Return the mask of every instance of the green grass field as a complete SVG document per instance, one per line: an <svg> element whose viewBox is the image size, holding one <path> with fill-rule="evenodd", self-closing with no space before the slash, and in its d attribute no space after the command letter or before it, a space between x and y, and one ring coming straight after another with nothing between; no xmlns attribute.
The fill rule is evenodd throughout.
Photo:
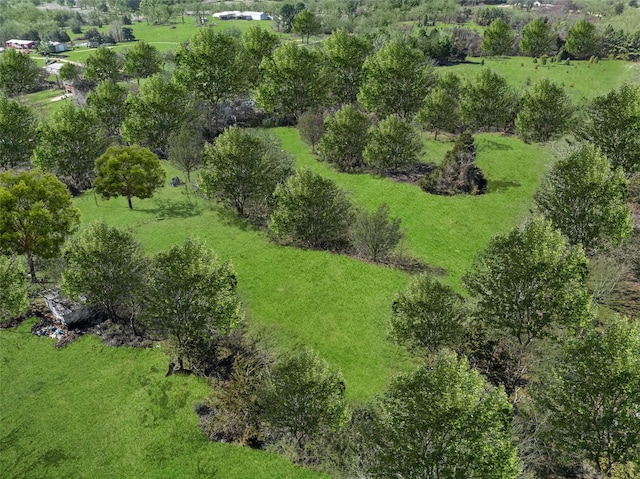
<svg viewBox="0 0 640 479"><path fill-rule="evenodd" d="M31 335L31 320L17 328L0 331L0 477L7 478L218 478L222 479L269 478L319 478L323 475L293 465L285 459L269 453L218 443L210 443L197 427L197 417L193 411L193 403L208 396L208 387L205 381L193 377L175 376L165 378L166 358L160 350L104 347L96 336L86 336L59 351L53 347L54 340Z"/></svg>
<svg viewBox="0 0 640 479"><path fill-rule="evenodd" d="M608 92L625 82L640 82L640 64L616 60L601 60L597 63L591 64L587 61L571 61L569 65L548 62L545 67L539 62L535 65L532 59L527 57L503 57L499 58L484 58L484 65L506 77L511 85L519 90L524 90L528 84L533 84L544 77L562 86L574 102L580 102ZM470 78L481 69L481 58L469 58L467 63L442 68L438 71L450 70Z"/></svg>
<svg viewBox="0 0 640 479"><path fill-rule="evenodd" d="M279 246L270 242L266 234L239 220L228 210L185 195L184 190L167 187L152 200L134 200L134 211L128 211L124 198L102 202L89 193L75 201L81 210L84 225L101 217L112 224L132 227L149 252L155 251L181 241L189 234L201 237L224 259L231 259L238 273L240 289L252 329L267 335L278 345L288 347L306 344L316 349L345 375L348 398L355 400L366 400L382 390L396 372L412 366L404 351L386 340L388 315L395 292L405 287L409 280L406 274L388 267L372 265L346 256ZM299 167L307 167L335 180L341 187L351 192L353 199L368 208L375 208L382 202L389 204L393 216L400 216L408 237L408 247L413 254L433 266L446 269L449 274L442 279L459 288L461 276L477 253L496 232L506 231L528 211L532 195L549 161L546 150L501 135L479 135L478 162L489 178L489 194L481 197L439 197L424 193L416 186L368 175L352 175L336 173L325 164L319 163L298 138L297 129L280 128L275 130L286 148L296 155ZM440 157L453 143L427 141L427 152L432 151L432 158Z"/></svg>

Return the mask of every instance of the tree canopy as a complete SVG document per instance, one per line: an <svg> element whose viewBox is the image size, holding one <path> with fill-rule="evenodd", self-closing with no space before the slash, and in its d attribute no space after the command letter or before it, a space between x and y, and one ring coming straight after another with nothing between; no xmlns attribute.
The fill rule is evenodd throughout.
<svg viewBox="0 0 640 479"><path fill-rule="evenodd" d="M537 17L525 26L522 31L522 38L520 44L520 49L525 53L535 58L539 57L544 54L549 54L551 50L553 38L550 25L547 18Z"/></svg>
<svg viewBox="0 0 640 479"><path fill-rule="evenodd" d="M16 256L10 256L0 255L0 321L10 320L25 312L29 306L26 277L24 269Z"/></svg>
<svg viewBox="0 0 640 479"><path fill-rule="evenodd" d="M148 149L137 146L112 146L96 160L97 175L94 181L95 191L105 199L122 196L127 198L129 208L133 209L131 199L135 197L143 199L152 197L156 189L164 185L166 174L159 161L157 156Z"/></svg>
<svg viewBox="0 0 640 479"><path fill-rule="evenodd" d="M123 70L125 74L136 79L139 83L140 79L149 77L161 71L163 64L163 60L157 48L143 41L138 41L133 46L126 50Z"/></svg>
<svg viewBox="0 0 640 479"><path fill-rule="evenodd" d="M275 201L275 208L271 215L269 228L277 238L315 248L330 248L342 246L348 241L348 234L353 214L351 204L347 194L343 191L331 180L305 169L296 172L285 184L278 184L274 193Z"/></svg>
<svg viewBox="0 0 640 479"><path fill-rule="evenodd" d="M361 168L364 162L363 153L368 140L369 129L371 122L367 114L361 111L353 103L342 106L336 113L325 118L325 131L319 143L319 150L324 160L334 164L341 171L352 171Z"/></svg>
<svg viewBox="0 0 640 479"><path fill-rule="evenodd" d="M466 359L457 360L453 353L444 353L436 358L433 363L410 374L402 375L393 382L384 396L378 400L370 421L365 422L366 429L362 431L362 447L374 453L365 456L364 471L374 478L398 477L416 479L488 477L504 479L512 479L518 476L520 469L516 454L516 448L511 439L511 406L503 390L490 387L478 372L470 368Z"/></svg>
<svg viewBox="0 0 640 479"><path fill-rule="evenodd" d="M481 46L483 52L489 56L508 55L513 51L516 34L511 28L510 25L500 18L497 18L485 29Z"/></svg>
<svg viewBox="0 0 640 479"><path fill-rule="evenodd" d="M565 48L572 56L578 59L584 59L597 54L600 46L600 37L594 24L583 18L576 22L568 31Z"/></svg>
<svg viewBox="0 0 640 479"><path fill-rule="evenodd" d="M387 171L394 171L409 170L419 161L423 146L419 133L412 123L394 114L389 116L376 125L370 127L368 135L369 139L363 153L363 157L366 164L380 172Z"/></svg>
<svg viewBox="0 0 640 479"><path fill-rule="evenodd" d="M364 79L358 97L359 102L369 111L375 112L379 117L384 117L394 113L402 117L411 117L419 110L423 99L429 90L435 83L436 79L431 66L420 51L411 47L408 43L392 39L379 50L366 58L363 65Z"/></svg>
<svg viewBox="0 0 640 479"><path fill-rule="evenodd" d="M36 89L43 75L43 70L37 66L36 62L28 56L12 48L7 48L5 52L0 56L0 90L10 97L30 92Z"/></svg>
<svg viewBox="0 0 640 479"><path fill-rule="evenodd" d="M98 83L106 81L117 82L122 78L122 71L124 63L124 59L119 54L105 46L100 46L97 50L88 57L86 61L85 77Z"/></svg>
<svg viewBox="0 0 640 479"><path fill-rule="evenodd" d="M26 255L32 282L37 282L33 256L45 258L57 257L67 237L75 231L79 223L79 211L73 206L70 195L65 185L53 175L44 173L36 169L17 173L11 170L0 174L0 251L13 252Z"/></svg>
<svg viewBox="0 0 640 479"><path fill-rule="evenodd" d="M524 138L542 142L547 141L566 132L569 128L574 110L569 97L561 87L546 78L542 78L524 93L515 122L517 129Z"/></svg>
<svg viewBox="0 0 640 479"><path fill-rule="evenodd" d="M36 145L36 120L35 115L31 108L9 99L3 95L0 95L0 130L2 133L0 136L0 169L6 170L27 165L34 149Z"/></svg>
<svg viewBox="0 0 640 479"><path fill-rule="evenodd" d="M219 197L228 202L242 216L247 215L252 207L260 206L264 207L270 204L276 185L283 183L293 174L293 160L279 148L274 148L270 139L264 136L261 137L234 126L227 129L216 140L215 145L207 145L205 152L204 167L201 173L201 185L205 193L211 198Z"/></svg>
<svg viewBox="0 0 640 479"><path fill-rule="evenodd" d="M607 160L594 145L584 144L554 164L544 180L534 199L537 209L558 229L565 235L572 245L581 245L587 252L592 253L619 244L630 235L632 228L630 211L626 204L627 194L627 181L621 169L613 170Z"/></svg>
<svg viewBox="0 0 640 479"><path fill-rule="evenodd" d="M553 228L550 222L540 218L531 218L521 228L515 228L507 234L494 236L485 249L475 259L470 270L463 278L463 283L471 295L478 300L478 319L506 334L526 348L533 340L550 335L555 326L563 325L572 329L578 329L591 319L590 300L586 285L588 271L586 258L582 248L569 245L561 233Z"/></svg>

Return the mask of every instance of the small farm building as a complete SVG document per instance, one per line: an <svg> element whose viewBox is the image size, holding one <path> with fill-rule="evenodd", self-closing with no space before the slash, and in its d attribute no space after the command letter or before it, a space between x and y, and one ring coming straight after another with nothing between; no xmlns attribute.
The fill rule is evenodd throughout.
<svg viewBox="0 0 640 479"><path fill-rule="evenodd" d="M21 50L29 50L34 49L37 45L37 41L27 40L12 39L5 42L6 48L11 48Z"/></svg>
<svg viewBox="0 0 640 479"><path fill-rule="evenodd" d="M217 19L222 20L240 19L247 20L269 20L272 18L264 12L240 11L226 11L213 14L212 16Z"/></svg>

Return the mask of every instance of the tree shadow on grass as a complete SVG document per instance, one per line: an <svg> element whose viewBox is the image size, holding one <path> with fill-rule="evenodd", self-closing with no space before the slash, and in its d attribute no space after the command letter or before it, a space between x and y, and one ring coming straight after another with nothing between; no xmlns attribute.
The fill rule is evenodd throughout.
<svg viewBox="0 0 640 479"><path fill-rule="evenodd" d="M478 142L478 149L482 151L506 151L514 149L512 146L508 145L489 139L485 138Z"/></svg>
<svg viewBox="0 0 640 479"><path fill-rule="evenodd" d="M519 182L504 180L488 180L488 194L504 192L512 188L517 188L521 186Z"/></svg>
<svg viewBox="0 0 640 479"><path fill-rule="evenodd" d="M187 218L199 215L202 213L202 207L195 201L188 198L179 200L154 199L155 208L141 210L145 212L154 214L158 220L177 218Z"/></svg>
<svg viewBox="0 0 640 479"><path fill-rule="evenodd" d="M216 204L212 204L211 208L216 214L220 220L224 225L233 227L245 231L260 231L260 228L247 219L241 217L232 209L224 205Z"/></svg>

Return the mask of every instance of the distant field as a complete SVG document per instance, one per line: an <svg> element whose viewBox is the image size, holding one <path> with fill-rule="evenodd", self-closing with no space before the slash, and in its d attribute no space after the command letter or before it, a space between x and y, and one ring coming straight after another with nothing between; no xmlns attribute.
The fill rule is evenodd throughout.
<svg viewBox="0 0 640 479"><path fill-rule="evenodd" d="M579 102L607 92L628 81L640 82L640 63L627 62L618 60L601 60L597 63L591 64L587 61L571 61L569 65L548 62L546 66L542 66L540 62L534 64L532 59L527 57L506 57L502 58L484 58L484 65L506 77L511 85L518 89L524 90L528 84L533 84L544 77L563 86L574 102ZM481 68L481 58L468 58L469 62L449 67L440 67L438 71L450 70L466 76L474 76Z"/></svg>
<svg viewBox="0 0 640 479"><path fill-rule="evenodd" d="M104 347L96 336L87 336L59 351L53 347L53 340L31 335L31 320L17 328L0 331L0 478L140 478L297 479L321 478L325 476L292 464L284 458L268 453L220 443L210 443L197 427L197 417L193 411L194 403L208 396L209 388L204 380L181 376L165 377L167 364L165 355L160 350Z"/></svg>

